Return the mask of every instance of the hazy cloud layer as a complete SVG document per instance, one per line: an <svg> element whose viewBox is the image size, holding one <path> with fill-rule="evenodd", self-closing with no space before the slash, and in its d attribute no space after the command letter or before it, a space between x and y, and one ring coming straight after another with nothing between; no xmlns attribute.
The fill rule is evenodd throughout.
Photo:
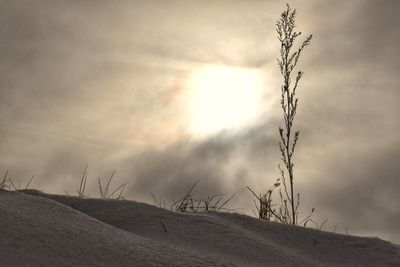
<svg viewBox="0 0 400 267"><path fill-rule="evenodd" d="M249 213L253 203L245 187L249 184L259 191L267 189L278 175L277 166L279 158L277 129L281 114L277 100L262 122L237 132L222 132L205 139L197 139L188 129L186 83L192 72L205 64L216 64L263 69L268 77L268 96L272 99L279 97L279 73L275 64L279 49L274 30L275 21L284 6L280 1L239 1L117 1L41 1L34 4L30 1L1 1L0 18L0 170L9 169L14 177L27 177L35 173L34 186L50 192L74 192L85 164L89 163L89 187L92 195L96 194L96 180L98 176L105 178L118 168L118 181L129 182L127 196L133 199L151 201L150 192L170 199L180 196L196 179L202 179L197 192L200 196L215 193L238 193L232 206ZM296 159L296 182L302 195L303 212L315 206L319 220L329 219L329 228L338 222L340 233L347 226L350 233L380 236L400 243L399 187L400 127L398 122L400 90L398 43L400 39L399 0L381 2L369 0L344 1L303 1L293 2L299 13L298 24L301 31L314 34L312 45L305 51L300 66L306 72L300 88L300 104L296 126L302 131Z"/></svg>

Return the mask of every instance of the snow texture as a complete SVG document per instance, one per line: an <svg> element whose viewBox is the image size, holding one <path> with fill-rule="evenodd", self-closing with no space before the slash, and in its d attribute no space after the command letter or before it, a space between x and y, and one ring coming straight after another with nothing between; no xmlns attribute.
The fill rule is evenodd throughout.
<svg viewBox="0 0 400 267"><path fill-rule="evenodd" d="M263 221L243 215L231 213L203 212L195 214L181 214L134 201L120 200L82 199L75 197L45 194L38 191L10 192L0 190L0 266L7 266L400 266L400 246L375 238L358 237L331 233L306 228Z"/></svg>

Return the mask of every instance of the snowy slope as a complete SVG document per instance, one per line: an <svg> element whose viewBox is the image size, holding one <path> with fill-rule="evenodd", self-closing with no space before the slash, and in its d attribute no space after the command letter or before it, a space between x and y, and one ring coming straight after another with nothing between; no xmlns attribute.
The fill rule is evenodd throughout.
<svg viewBox="0 0 400 267"><path fill-rule="evenodd" d="M80 212L51 200L15 192L0 191L0 266L159 266L172 265L176 266L203 265L219 263L216 259L207 259L181 249L174 248L168 245L133 234L128 233L115 227L105 224Z"/></svg>
<svg viewBox="0 0 400 267"><path fill-rule="evenodd" d="M146 266L169 265L201 266L218 265L263 266L400 266L400 247L376 238L365 238L342 235L262 221L243 215L213 212L194 214L179 214L145 204L132 201L89 199L52 195L29 191L30 195L19 193L0 192L0 229L2 238L0 242L0 258L16 265L27 263L69 265ZM166 233L161 223L166 226Z"/></svg>

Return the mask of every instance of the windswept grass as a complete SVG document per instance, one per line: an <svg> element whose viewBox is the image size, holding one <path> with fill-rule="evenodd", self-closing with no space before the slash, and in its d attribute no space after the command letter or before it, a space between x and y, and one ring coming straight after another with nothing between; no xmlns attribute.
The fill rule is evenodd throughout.
<svg viewBox="0 0 400 267"><path fill-rule="evenodd" d="M6 170L5 174L0 182L0 189L10 191L27 190L29 187L31 183L34 178L34 175L31 176L31 177L25 185L24 187L23 184L23 183L20 179L18 183L17 183L9 176L9 172L10 171Z"/></svg>
<svg viewBox="0 0 400 267"><path fill-rule="evenodd" d="M88 164L86 164L83 174L81 178L79 189L77 190L78 196L78 197L82 198L86 198L89 196L85 194L87 180L87 176L88 172L87 173L88 168Z"/></svg>
<svg viewBox="0 0 400 267"><path fill-rule="evenodd" d="M114 176L116 172L116 170L115 169L109 178L107 183L105 187L104 188L102 187L100 178L98 178L99 191L100 193L101 198L106 199L124 199L123 193L128 183L126 183L122 184L112 191L110 189L110 185Z"/></svg>
<svg viewBox="0 0 400 267"><path fill-rule="evenodd" d="M234 211L231 209L226 208L226 205L234 198L235 194L231 195L230 197L226 198L226 194L214 194L214 195L202 198L194 198L193 193L200 180L198 180L192 185L182 198L177 200L173 200L169 210L182 213L193 213L201 211L222 211L220 210L229 211ZM166 208L165 200L158 198L152 193L151 193L154 203L157 207L162 208Z"/></svg>
<svg viewBox="0 0 400 267"><path fill-rule="evenodd" d="M10 188L8 184L8 171L7 169L3 178L0 183L0 189L6 190L10 190Z"/></svg>
<svg viewBox="0 0 400 267"><path fill-rule="evenodd" d="M124 199L124 198L123 194L128 183L125 183L120 185L115 189L111 189L110 185L114 177L117 170L114 170L110 177L109 178L105 186L104 185L103 187L99 176L98 180L99 192L100 198L105 199ZM80 181L79 187L77 191L78 195L78 197L83 198L88 198L89 196L86 192L86 188L88 173L88 164L86 164L83 174ZM68 191L66 191L66 194L68 194Z"/></svg>

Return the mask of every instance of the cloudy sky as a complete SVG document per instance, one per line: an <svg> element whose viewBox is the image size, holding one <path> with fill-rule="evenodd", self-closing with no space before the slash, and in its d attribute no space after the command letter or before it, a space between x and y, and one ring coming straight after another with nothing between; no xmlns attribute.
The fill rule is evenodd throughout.
<svg viewBox="0 0 400 267"><path fill-rule="evenodd" d="M237 194L230 206L250 215L254 204L246 185L258 192L266 191L279 175L278 127L281 123L280 96L280 75L276 62L280 47L275 32L275 23L286 2L276 0L138 1L9 1L0 1L0 172L8 170L15 180L27 181L34 173L33 187L52 193L75 192L85 165L89 163L88 190L92 196L98 195L96 177L106 178L117 168L116 183L129 182L126 198L151 202L151 192L168 200L180 197L194 181L201 179L196 194L202 196L218 193ZM400 88L398 43L400 39L399 1L347 0L330 1L316 0L299 0L288 2L298 10L297 29L314 35L311 45L305 50L299 66L305 73L298 90L300 101L295 126L302 132L295 158L295 189L301 193L301 212L305 215L312 207L316 207L315 220L321 222L327 218L326 230L332 230L338 222L337 232L363 235L376 236L400 243L400 165L400 133L399 114Z"/></svg>

